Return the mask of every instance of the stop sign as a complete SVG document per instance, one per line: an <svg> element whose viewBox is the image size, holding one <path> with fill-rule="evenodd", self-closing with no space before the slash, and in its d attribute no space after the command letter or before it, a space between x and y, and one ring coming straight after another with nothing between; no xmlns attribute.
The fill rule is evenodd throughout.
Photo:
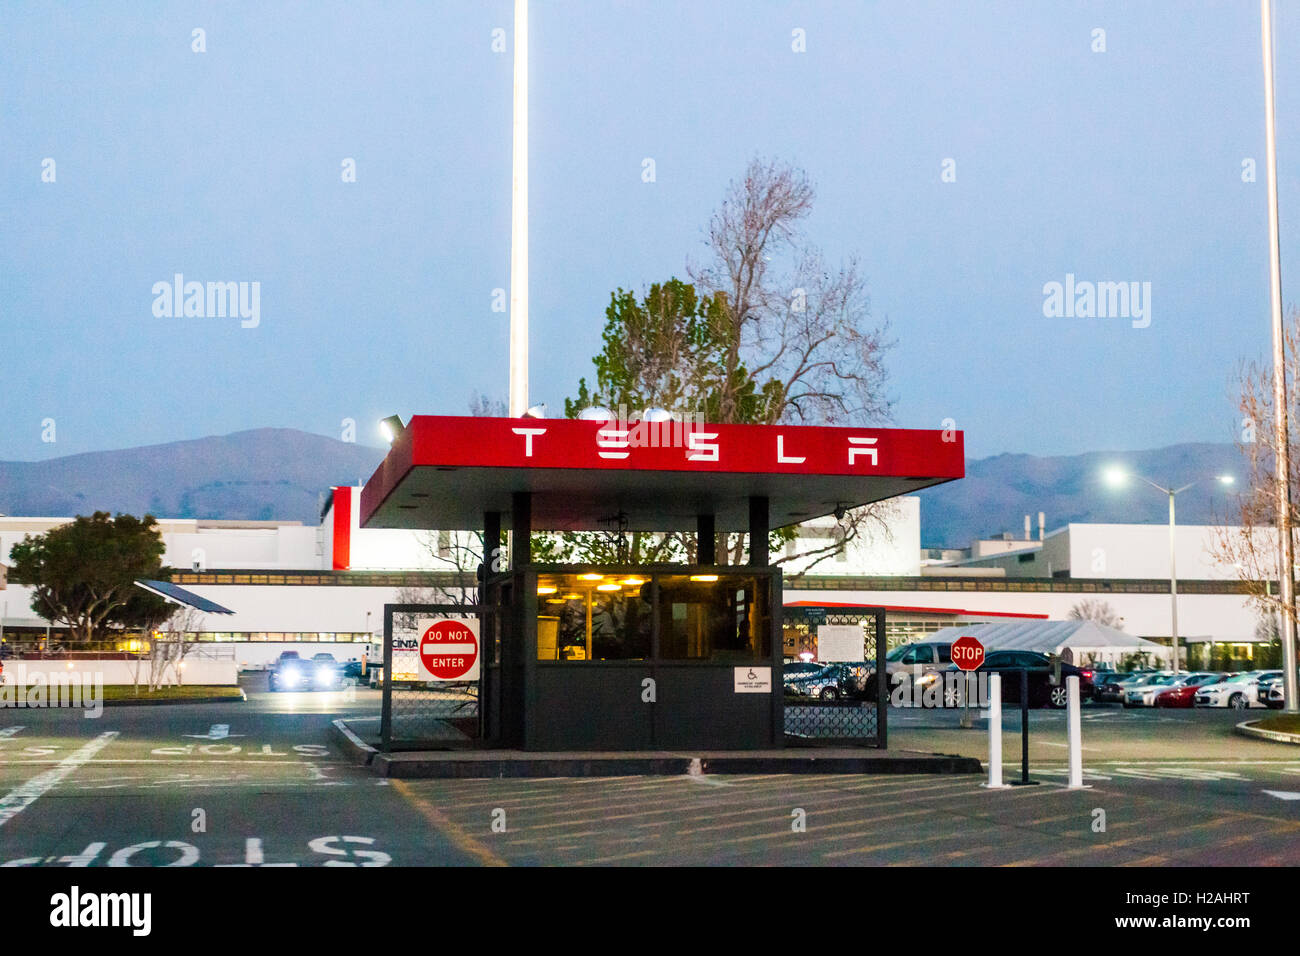
<svg viewBox="0 0 1300 956"><path fill-rule="evenodd" d="M961 636L951 646L951 659L962 671L972 671L981 666L985 658L985 650L981 642L971 636Z"/></svg>
<svg viewBox="0 0 1300 956"><path fill-rule="evenodd" d="M478 673L478 654L477 621L444 619L438 620L420 620L421 634L419 643L420 677L425 680L476 680Z"/></svg>

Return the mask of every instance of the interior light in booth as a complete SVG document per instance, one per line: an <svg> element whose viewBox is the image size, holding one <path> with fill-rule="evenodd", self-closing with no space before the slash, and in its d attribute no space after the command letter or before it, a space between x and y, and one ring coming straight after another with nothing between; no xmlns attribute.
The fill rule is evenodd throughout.
<svg viewBox="0 0 1300 956"><path fill-rule="evenodd" d="M719 576L711 574L697 574L689 576L691 581L702 582L715 582L719 580Z"/></svg>
<svg viewBox="0 0 1300 956"><path fill-rule="evenodd" d="M585 573L578 576L580 580L595 581L603 580L604 575L597 573Z"/></svg>
<svg viewBox="0 0 1300 956"><path fill-rule="evenodd" d="M597 590L602 591L617 591L622 589L622 585L615 583L607 583L598 585Z"/></svg>
<svg viewBox="0 0 1300 956"><path fill-rule="evenodd" d="M567 601L572 600L576 600L581 599L581 595L577 593L571 593L563 596L563 600Z"/></svg>
<svg viewBox="0 0 1300 956"><path fill-rule="evenodd" d="M635 577L628 577L630 578L623 579L621 583L626 586L638 586L644 584L645 580Z"/></svg>
<svg viewBox="0 0 1300 956"><path fill-rule="evenodd" d="M536 592L540 595L547 595L556 593L557 588L553 586L539 586Z"/></svg>

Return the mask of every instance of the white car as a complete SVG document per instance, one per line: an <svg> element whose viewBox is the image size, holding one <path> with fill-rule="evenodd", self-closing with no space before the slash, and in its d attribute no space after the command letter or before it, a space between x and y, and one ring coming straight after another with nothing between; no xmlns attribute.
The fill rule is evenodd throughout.
<svg viewBox="0 0 1300 956"><path fill-rule="evenodd" d="M1233 675L1220 682L1206 686L1195 693L1194 704L1198 707L1223 707L1241 710L1253 707L1266 706L1258 699L1258 684L1262 675L1268 673L1255 671Z"/></svg>

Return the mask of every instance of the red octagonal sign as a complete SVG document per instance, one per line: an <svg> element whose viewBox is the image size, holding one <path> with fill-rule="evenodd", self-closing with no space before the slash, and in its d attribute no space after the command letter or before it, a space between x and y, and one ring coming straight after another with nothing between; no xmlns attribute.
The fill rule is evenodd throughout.
<svg viewBox="0 0 1300 956"><path fill-rule="evenodd" d="M971 636L961 636L951 646L951 659L962 671L973 671L981 666L985 658L985 649L981 642Z"/></svg>
<svg viewBox="0 0 1300 956"><path fill-rule="evenodd" d="M478 640L475 632L477 622L444 619L428 623L423 629L419 645L419 653L422 678L437 680L472 680L478 676Z"/></svg>

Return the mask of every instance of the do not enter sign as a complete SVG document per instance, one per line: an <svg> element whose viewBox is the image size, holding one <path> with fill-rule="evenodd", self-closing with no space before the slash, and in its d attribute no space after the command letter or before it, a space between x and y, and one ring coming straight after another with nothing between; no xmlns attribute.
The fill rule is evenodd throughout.
<svg viewBox="0 0 1300 956"><path fill-rule="evenodd" d="M985 650L981 642L971 636L961 636L951 646L951 659L962 671L972 671L978 669L985 660Z"/></svg>
<svg viewBox="0 0 1300 956"><path fill-rule="evenodd" d="M478 621L470 619L421 619L418 623L419 633L419 679L427 681L447 681L476 680L479 674Z"/></svg>

